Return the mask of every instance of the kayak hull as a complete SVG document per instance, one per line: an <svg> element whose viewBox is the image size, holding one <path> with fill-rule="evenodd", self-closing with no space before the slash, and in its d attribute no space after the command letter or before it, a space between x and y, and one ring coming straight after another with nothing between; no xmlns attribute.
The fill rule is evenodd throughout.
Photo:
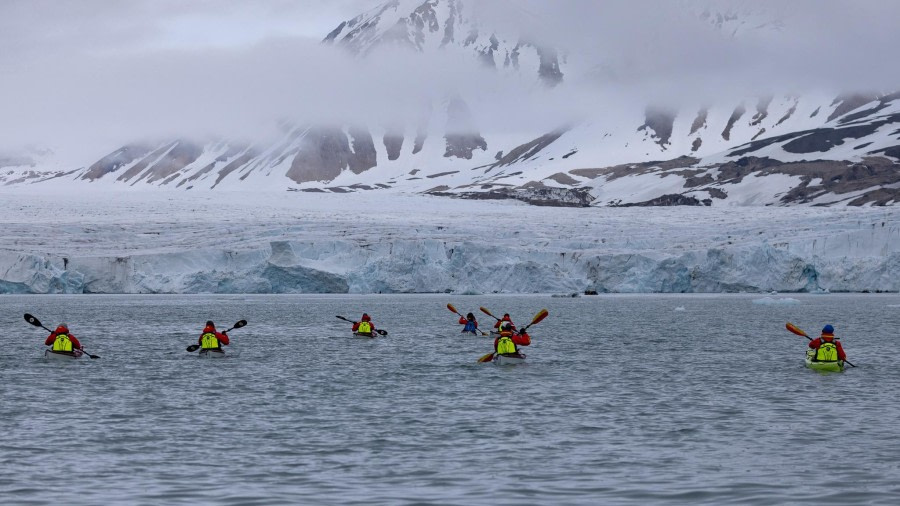
<svg viewBox="0 0 900 506"><path fill-rule="evenodd" d="M502 355L498 354L494 356L493 363L497 365L516 365L525 363L526 355L521 353L512 354Z"/></svg>
<svg viewBox="0 0 900 506"><path fill-rule="evenodd" d="M353 333L354 337L368 339L375 338L378 334L374 332L365 333L355 332Z"/></svg>
<svg viewBox="0 0 900 506"><path fill-rule="evenodd" d="M482 337L481 333L479 332L474 332L462 331L458 334L463 337ZM483 336L486 337L488 336Z"/></svg>
<svg viewBox="0 0 900 506"><path fill-rule="evenodd" d="M844 368L844 361L840 360L835 362L822 362L814 361L813 359L815 355L815 350L808 350L806 354L805 361L806 367L817 371L828 372L842 372Z"/></svg>
<svg viewBox="0 0 900 506"><path fill-rule="evenodd" d="M71 353L61 352L55 352L49 349L44 352L44 358L48 360L61 361L69 361L78 359L82 357L83 353L79 350L75 350Z"/></svg>
<svg viewBox="0 0 900 506"><path fill-rule="evenodd" d="M223 358L226 356L224 351L220 349L201 349L199 353L200 358L211 358L209 359Z"/></svg>

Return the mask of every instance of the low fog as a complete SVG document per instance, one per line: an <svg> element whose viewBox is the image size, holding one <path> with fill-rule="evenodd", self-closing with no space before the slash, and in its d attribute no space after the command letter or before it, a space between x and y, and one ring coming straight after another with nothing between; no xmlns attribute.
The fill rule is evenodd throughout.
<svg viewBox="0 0 900 506"><path fill-rule="evenodd" d="M590 115L614 116L609 111L664 104L673 107L773 94L863 92L886 93L900 89L900 71L890 56L899 45L900 2L822 0L710 2L714 12L739 15L745 24L723 30L711 23L699 1L463 0L465 12L498 32L519 35L558 50L563 59L564 83L551 90L522 77L485 68L465 50L423 54L388 46L361 59L319 41L341 22L380 4L379 0L263 1L93 1L67 2L8 0L0 4L0 153L28 147L49 147L71 155L96 156L129 142L178 136L234 138L258 142L275 136L282 122L391 124L415 122L423 105L458 95L470 102L481 130L530 132Z"/></svg>

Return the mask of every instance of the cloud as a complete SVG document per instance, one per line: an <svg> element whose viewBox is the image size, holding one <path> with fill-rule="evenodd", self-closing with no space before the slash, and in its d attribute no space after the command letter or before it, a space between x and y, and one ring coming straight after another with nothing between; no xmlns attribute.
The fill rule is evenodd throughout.
<svg viewBox="0 0 900 506"><path fill-rule="evenodd" d="M503 132L533 131L583 115L603 115L614 109L642 109L645 104L711 100L779 93L855 90L895 91L900 80L900 69L884 56L900 45L900 36L893 25L900 16L899 2L818 0L710 2L709 16L699 1L489 0L465 3L466 12L500 33L521 34L537 43L558 48L565 59L565 84L549 91L507 74L490 72L462 50L425 55L390 48L359 59L318 42L339 23L377 4L361 0L273 0L251 3L235 0L135 0L131 2L22 0L0 2L0 69L0 149L26 144L61 146L93 156L131 141L176 136L224 136L252 140L274 136L279 121L392 123L415 121L422 103L443 100L454 93L469 98L479 125Z"/></svg>

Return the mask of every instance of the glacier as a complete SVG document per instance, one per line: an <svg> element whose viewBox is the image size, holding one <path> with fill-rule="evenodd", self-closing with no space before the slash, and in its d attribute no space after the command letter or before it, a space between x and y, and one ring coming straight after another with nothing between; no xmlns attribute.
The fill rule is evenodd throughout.
<svg viewBox="0 0 900 506"><path fill-rule="evenodd" d="M288 192L105 192L83 193L24 192L0 193L0 293L444 293L573 293L593 290L599 293L800 292L895 292L900 290L900 220L892 207L835 208L809 207L551 208L530 206L514 201L474 201L388 192L341 195Z"/></svg>

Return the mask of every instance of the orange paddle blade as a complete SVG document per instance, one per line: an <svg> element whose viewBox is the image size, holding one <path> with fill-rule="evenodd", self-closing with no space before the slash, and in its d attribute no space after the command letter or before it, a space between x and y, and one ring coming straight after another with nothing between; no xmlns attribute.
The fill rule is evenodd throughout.
<svg viewBox="0 0 900 506"><path fill-rule="evenodd" d="M529 325L532 325L537 323L541 321L546 318L549 314L547 310L548 309L543 309L537 314L536 314L532 321Z"/></svg>
<svg viewBox="0 0 900 506"><path fill-rule="evenodd" d="M484 313L496 319L497 319L491 312L484 307L480 307L479 309Z"/></svg>
<svg viewBox="0 0 900 506"><path fill-rule="evenodd" d="M791 332L797 335L808 337L808 336L805 332L794 325L792 323L788 322L787 324L786 322L786 329Z"/></svg>
<svg viewBox="0 0 900 506"><path fill-rule="evenodd" d="M490 361L493 359L494 352L492 352L480 357L477 361L478 363L482 363Z"/></svg>
<svg viewBox="0 0 900 506"><path fill-rule="evenodd" d="M449 303L448 302L447 307L450 311L454 313L459 314L455 307L451 304Z"/></svg>

